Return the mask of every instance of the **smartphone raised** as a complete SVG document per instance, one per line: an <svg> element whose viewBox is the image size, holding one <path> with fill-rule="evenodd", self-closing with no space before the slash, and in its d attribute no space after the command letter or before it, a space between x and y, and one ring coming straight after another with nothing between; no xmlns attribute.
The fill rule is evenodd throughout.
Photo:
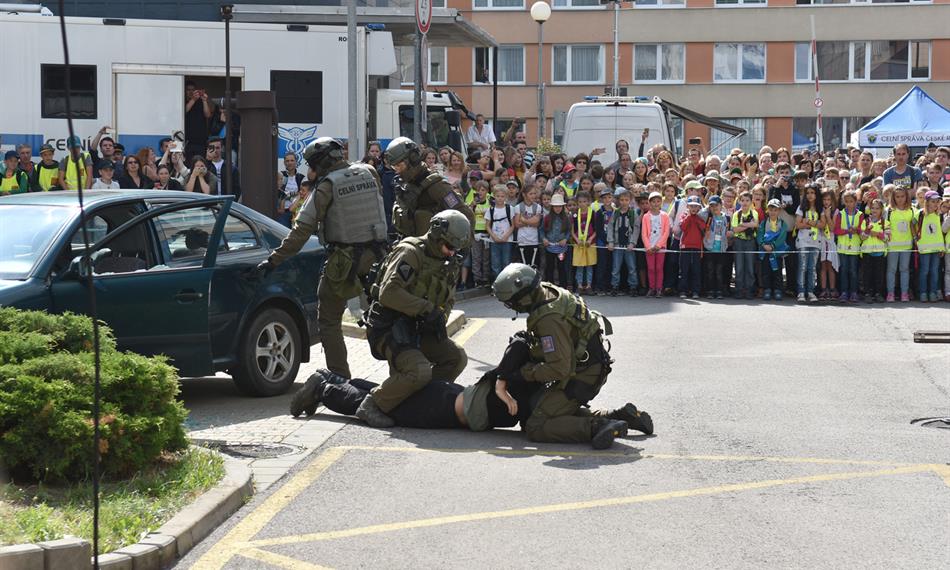
<svg viewBox="0 0 950 570"><path fill-rule="evenodd" d="M689 139L689 144L694 145L698 145L702 144L702 139L699 137L694 137Z"/></svg>

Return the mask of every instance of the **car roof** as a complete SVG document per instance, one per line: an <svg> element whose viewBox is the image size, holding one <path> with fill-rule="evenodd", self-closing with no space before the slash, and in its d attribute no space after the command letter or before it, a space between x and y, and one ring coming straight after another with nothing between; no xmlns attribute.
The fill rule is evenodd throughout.
<svg viewBox="0 0 950 570"><path fill-rule="evenodd" d="M83 192L84 203L86 207L114 202L126 201L130 199L140 199L144 200L160 198L193 199L208 197L207 195L190 192L162 190L144 190L130 189L128 190L87 190ZM0 198L0 205L39 205L71 207L78 207L78 194L74 191L54 191L50 192L37 192L18 194Z"/></svg>

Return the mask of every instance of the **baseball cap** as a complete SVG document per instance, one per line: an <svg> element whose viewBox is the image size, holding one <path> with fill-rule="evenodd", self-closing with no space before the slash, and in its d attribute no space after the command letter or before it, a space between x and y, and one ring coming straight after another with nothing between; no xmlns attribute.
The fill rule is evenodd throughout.
<svg viewBox="0 0 950 570"><path fill-rule="evenodd" d="M864 196L872 200L877 198L878 196L878 192L873 190L865 193Z"/></svg>
<svg viewBox="0 0 950 570"><path fill-rule="evenodd" d="M715 180L720 183L722 183L722 178L717 171L712 171L704 176L703 180L703 184L709 180Z"/></svg>
<svg viewBox="0 0 950 570"><path fill-rule="evenodd" d="M661 198L662 200L662 195L658 192L652 192L650 193L649 194L648 199L651 200L655 198Z"/></svg>
<svg viewBox="0 0 950 570"><path fill-rule="evenodd" d="M55 152L55 150L53 146L49 144L44 144L40 147L39 151L41 155L44 152Z"/></svg>
<svg viewBox="0 0 950 570"><path fill-rule="evenodd" d="M513 186L516 188L520 189L520 184L517 178L511 178L506 182L506 186L510 187Z"/></svg>
<svg viewBox="0 0 950 570"><path fill-rule="evenodd" d="M100 161L97 165L97 169L100 170L108 169L109 170L114 170L114 166L112 162L103 160L104 161Z"/></svg>
<svg viewBox="0 0 950 570"><path fill-rule="evenodd" d="M125 147L121 143L117 143L114 145L114 149L118 151L123 152L125 151Z"/></svg>
<svg viewBox="0 0 950 570"><path fill-rule="evenodd" d="M942 197L935 191L931 190L927 192L926 192L924 196L925 200L935 199L939 199Z"/></svg>
<svg viewBox="0 0 950 570"><path fill-rule="evenodd" d="M81 139L77 136L74 135L67 138L67 147L72 148L81 147Z"/></svg>
<svg viewBox="0 0 950 570"><path fill-rule="evenodd" d="M550 205L553 206L564 206L565 202L563 194L559 193L552 194Z"/></svg>
<svg viewBox="0 0 950 570"><path fill-rule="evenodd" d="M777 208L781 208L782 204L780 200L778 199L772 198L774 199L769 200L766 207L770 208L774 207Z"/></svg>
<svg viewBox="0 0 950 570"><path fill-rule="evenodd" d="M687 205L701 205L701 202L697 196L689 196L686 201Z"/></svg>
<svg viewBox="0 0 950 570"><path fill-rule="evenodd" d="M4 156L4 160L7 160L13 158L19 160L18 154L15 150L11 150L6 152Z"/></svg>
<svg viewBox="0 0 950 570"><path fill-rule="evenodd" d="M480 170L474 170L470 171L468 175L469 179L481 180L483 176Z"/></svg>
<svg viewBox="0 0 950 570"><path fill-rule="evenodd" d="M686 183L685 188L686 191L692 190L696 190L703 189L703 185L699 181L695 180L691 180Z"/></svg>
<svg viewBox="0 0 950 570"><path fill-rule="evenodd" d="M564 173L568 173L572 172L576 170L575 166L571 163L568 163L563 167L562 172Z"/></svg>
<svg viewBox="0 0 950 570"><path fill-rule="evenodd" d="M722 201L720 197L716 195L713 196L709 198L709 203L710 205L715 204L722 204Z"/></svg>

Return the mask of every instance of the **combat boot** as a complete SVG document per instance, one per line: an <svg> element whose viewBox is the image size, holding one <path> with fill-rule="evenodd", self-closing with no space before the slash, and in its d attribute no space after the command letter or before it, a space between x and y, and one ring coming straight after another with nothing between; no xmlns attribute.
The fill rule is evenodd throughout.
<svg viewBox="0 0 950 570"><path fill-rule="evenodd" d="M293 417L298 417L301 413L305 413L308 417L314 415L323 395L324 387L328 384L341 384L347 382L346 378L333 373L326 369L318 369L294 395L290 407L290 412Z"/></svg>
<svg viewBox="0 0 950 570"><path fill-rule="evenodd" d="M355 413L356 417L362 420L372 427L377 428L387 428L395 426L395 421L379 409L373 398L372 394L368 394L363 400Z"/></svg>
<svg viewBox="0 0 950 570"><path fill-rule="evenodd" d="M638 410L636 406L631 403L627 403L622 408L612 411L606 415L608 418L627 422L629 428L643 433L647 435L653 434L653 424L651 416L647 412Z"/></svg>
<svg viewBox="0 0 950 570"><path fill-rule="evenodd" d="M628 426L625 421L609 419L595 419L592 423L591 431L592 435L591 444L594 449L605 449L610 448L616 437L623 437L627 435Z"/></svg>

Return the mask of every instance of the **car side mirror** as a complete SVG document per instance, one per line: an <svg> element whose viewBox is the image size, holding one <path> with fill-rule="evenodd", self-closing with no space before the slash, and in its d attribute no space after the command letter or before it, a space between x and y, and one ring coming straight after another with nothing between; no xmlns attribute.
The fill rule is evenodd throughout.
<svg viewBox="0 0 950 570"><path fill-rule="evenodd" d="M461 125L461 113L456 110L447 110L443 112L447 124L451 127L459 128Z"/></svg>

